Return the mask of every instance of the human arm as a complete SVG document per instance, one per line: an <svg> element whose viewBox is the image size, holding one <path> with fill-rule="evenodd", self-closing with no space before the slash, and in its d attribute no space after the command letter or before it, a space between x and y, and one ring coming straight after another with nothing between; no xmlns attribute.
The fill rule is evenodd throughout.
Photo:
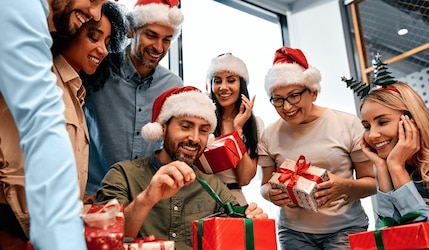
<svg viewBox="0 0 429 250"><path fill-rule="evenodd" d="M262 196L267 200L278 206L292 205L292 201L286 192L284 192L280 189L276 188L272 188L270 184L268 182L271 177L273 172L276 170L275 166L263 166L262 169L262 176L261 187L260 191Z"/></svg>
<svg viewBox="0 0 429 250"><path fill-rule="evenodd" d="M56 85L56 79L51 71L52 63L52 58L50 50L51 39L46 20L48 9L46 1L7 0L0 12L0 21L2 25L2 38L0 42L0 53L2 57L0 64L0 90L19 130L21 147L24 154L26 184L25 188L30 220L30 239L35 249L87 249L83 234L84 227L80 217L81 203L79 199L79 193L74 156L70 140L65 127L64 114L64 105L61 98L61 93Z"/></svg>
<svg viewBox="0 0 429 250"><path fill-rule="evenodd" d="M368 160L363 162L353 162L353 165L356 172L356 179L349 179L341 177L331 173L329 173L329 180L318 184L317 187L318 191L314 194L317 203L322 204L321 208L328 206L334 200L343 195L345 196L348 201L360 200L359 199L372 195L376 193L376 187L374 175L372 166L372 162Z"/></svg>
<svg viewBox="0 0 429 250"><path fill-rule="evenodd" d="M248 206L245 211L246 218L253 218L264 219L268 218L267 212L266 214L260 206L259 208L255 202L251 202Z"/></svg>
<svg viewBox="0 0 429 250"><path fill-rule="evenodd" d="M241 186L245 186L249 184L256 174L257 162L257 158L251 158L249 154L249 150L247 150L238 164L235 169L237 178L238 178L238 182ZM251 116L252 109L255 101L255 95L251 101L245 96L241 95L242 103L238 113L234 119L234 128L238 133L241 137L243 134L243 127L248 120Z"/></svg>
<svg viewBox="0 0 429 250"><path fill-rule="evenodd" d="M125 222L125 226L124 235L127 237L136 237L147 216L154 205L160 200L169 198L178 192L184 186L194 181L196 177L194 171L185 162L176 161L163 166L155 173L146 189L139 194L137 196L124 210Z"/></svg>

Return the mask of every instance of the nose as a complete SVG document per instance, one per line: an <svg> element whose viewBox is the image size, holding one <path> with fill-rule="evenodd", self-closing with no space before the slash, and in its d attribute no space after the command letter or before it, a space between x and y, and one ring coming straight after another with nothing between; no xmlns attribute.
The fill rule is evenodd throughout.
<svg viewBox="0 0 429 250"><path fill-rule="evenodd" d="M102 5L100 2L99 4L93 5L92 4L89 10L89 13L92 18L96 21L100 21L101 19L102 14L101 9L102 9Z"/></svg>
<svg viewBox="0 0 429 250"><path fill-rule="evenodd" d="M104 43L102 44L99 46L98 45L97 51L102 57L103 60L108 54L109 53L106 45Z"/></svg>
<svg viewBox="0 0 429 250"><path fill-rule="evenodd" d="M368 132L367 131L368 135L368 138L371 140L373 140L379 137L380 137L380 133L374 128L370 128Z"/></svg>
<svg viewBox="0 0 429 250"><path fill-rule="evenodd" d="M289 108L293 106L288 102L285 100L284 99L283 105L283 109L286 110L291 109Z"/></svg>
<svg viewBox="0 0 429 250"><path fill-rule="evenodd" d="M163 51L163 43L162 39L156 39L153 44L153 48L159 53L162 53Z"/></svg>
<svg viewBox="0 0 429 250"><path fill-rule="evenodd" d="M219 90L222 90L227 88L226 81L224 80L222 80L222 82L219 88Z"/></svg>
<svg viewBox="0 0 429 250"><path fill-rule="evenodd" d="M189 133L188 138L193 143L200 143L200 135L199 128L198 130L197 128L193 130Z"/></svg>

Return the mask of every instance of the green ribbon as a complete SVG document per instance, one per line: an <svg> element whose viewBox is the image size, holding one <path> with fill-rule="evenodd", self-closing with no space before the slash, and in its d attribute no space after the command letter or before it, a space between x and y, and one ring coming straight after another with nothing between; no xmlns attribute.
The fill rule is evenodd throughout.
<svg viewBox="0 0 429 250"><path fill-rule="evenodd" d="M388 227L396 226L401 225L407 224L415 222L420 222L420 220L416 221L417 217L424 216L422 212L411 212L404 215L397 221L394 219L390 217L383 217L379 216L380 220L380 224L379 229L374 231L375 240L376 242L376 246L378 250L385 250L381 229ZM424 220L425 221L426 219L426 215Z"/></svg>
<svg viewBox="0 0 429 250"><path fill-rule="evenodd" d="M244 218L245 241L245 244L246 250L254 250L255 248L254 243L254 239L253 220L248 218ZM203 232L203 225L204 219L200 219L199 221L198 219L198 230L197 234L198 240L197 244L198 246L198 250L203 250L202 244Z"/></svg>
<svg viewBox="0 0 429 250"><path fill-rule="evenodd" d="M246 250L254 250L254 241L253 220L245 217L245 211L248 206L235 206L230 203L223 203L219 196L204 179L197 178L197 180L208 193L216 202L220 207L220 212L219 212L207 217L212 217L216 215L220 215L225 214L231 217L238 217L244 219L245 233L245 238ZM198 240L198 250L202 250L203 224L203 218L198 221L198 230L197 234Z"/></svg>

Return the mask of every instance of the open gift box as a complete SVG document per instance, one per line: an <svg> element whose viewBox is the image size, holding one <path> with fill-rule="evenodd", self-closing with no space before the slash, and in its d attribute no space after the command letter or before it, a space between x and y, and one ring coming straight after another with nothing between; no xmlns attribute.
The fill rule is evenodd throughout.
<svg viewBox="0 0 429 250"><path fill-rule="evenodd" d="M222 250L226 249L243 250L253 249L256 250L276 250L277 246L275 225L275 221L272 219L254 219L242 218L220 217L213 217L194 221L193 222L193 250Z"/></svg>
<svg viewBox="0 0 429 250"><path fill-rule="evenodd" d="M246 151L246 147L239 135L237 131L232 132L232 133L218 137L213 139L209 139L209 141L205 150L201 156L198 161L195 162L196 166L202 171L209 174L215 173L236 167Z"/></svg>
<svg viewBox="0 0 429 250"><path fill-rule="evenodd" d="M89 250L103 250L107 249L112 250L124 250L124 227L123 204L119 204L116 199L115 199L106 204L93 204L86 213L82 214L82 217L85 222L85 230L84 234L88 249Z"/></svg>
<svg viewBox="0 0 429 250"><path fill-rule="evenodd" d="M128 242L124 244L124 249L127 250L175 250L175 242L170 240L157 238L153 235L150 235L150 236L143 238L134 239L132 242Z"/></svg>
<svg viewBox="0 0 429 250"><path fill-rule="evenodd" d="M317 191L316 184L329 180L329 177L326 169L320 168L307 163L305 158L302 154L297 161L286 159L268 181L273 188L279 188L288 193L289 196L294 204L306 209L312 210L316 212L318 211L318 205L313 194Z"/></svg>

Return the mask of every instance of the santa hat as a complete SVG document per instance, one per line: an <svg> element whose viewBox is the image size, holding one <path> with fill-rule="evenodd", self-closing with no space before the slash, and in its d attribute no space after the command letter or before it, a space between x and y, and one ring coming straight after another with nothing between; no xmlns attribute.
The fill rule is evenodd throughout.
<svg viewBox="0 0 429 250"><path fill-rule="evenodd" d="M305 56L301 50L287 47L285 46L276 51L273 63L273 67L269 69L269 70L265 77L265 89L268 95L271 96L272 88L296 84L305 86L312 90L317 90L319 93L321 89L320 83L321 79L320 71L313 67L309 66Z"/></svg>
<svg viewBox="0 0 429 250"><path fill-rule="evenodd" d="M137 28L146 25L144 24L156 23L168 26L174 29L173 41L180 34L181 28L184 18L182 11L178 8L179 2L178 0L137 0L136 4L131 12L133 23L133 28Z"/></svg>
<svg viewBox="0 0 429 250"><path fill-rule="evenodd" d="M215 106L211 99L197 88L190 86L186 86L184 87L173 87L158 96L153 105L152 114L152 122L143 126L142 133L143 138L154 141L161 139L163 135L162 125L164 124L172 117L190 116L203 118L208 121L211 127L211 132L213 132L217 124L217 120L215 112L216 107Z"/></svg>
<svg viewBox="0 0 429 250"><path fill-rule="evenodd" d="M207 73L207 83L210 83L216 73L226 71L231 73L236 74L244 79L247 85L249 82L249 77L247 68L245 63L240 59L234 56L230 53L224 53L212 59L209 67Z"/></svg>

